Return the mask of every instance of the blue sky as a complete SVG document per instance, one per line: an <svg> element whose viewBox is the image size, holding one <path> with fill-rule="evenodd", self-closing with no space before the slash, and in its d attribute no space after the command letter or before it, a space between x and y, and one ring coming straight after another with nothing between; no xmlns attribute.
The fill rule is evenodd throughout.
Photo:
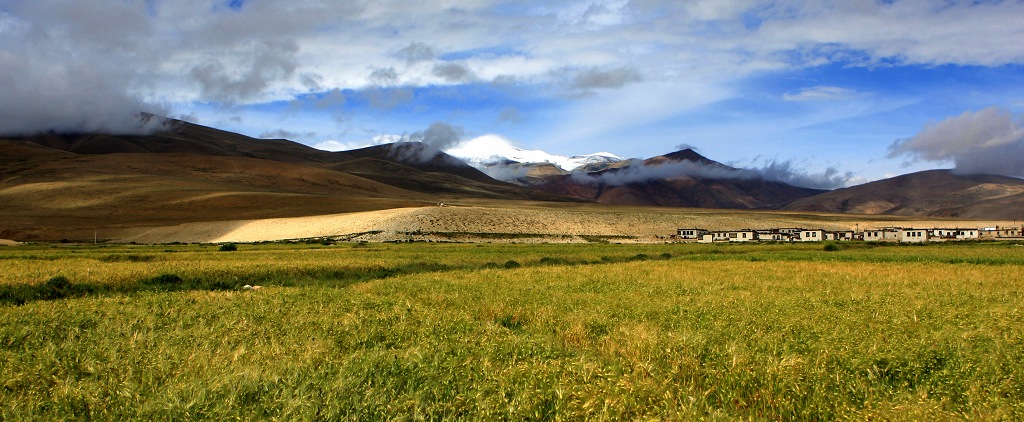
<svg viewBox="0 0 1024 422"><path fill-rule="evenodd" d="M107 0L92 2L0 0L0 85L7 100L0 100L0 133L22 133L41 130L131 130L131 112L145 110L258 137L282 137L325 149L357 148L423 130L439 122L459 129L460 140L496 135L524 148L568 155L606 151L626 157L648 157L691 145L711 159L752 168L784 163L809 175L841 173L828 187L853 184L924 169L953 167L1024 177L1024 130L1024 1L898 0L894 1L602 0L552 2L467 0L322 2Z"/></svg>

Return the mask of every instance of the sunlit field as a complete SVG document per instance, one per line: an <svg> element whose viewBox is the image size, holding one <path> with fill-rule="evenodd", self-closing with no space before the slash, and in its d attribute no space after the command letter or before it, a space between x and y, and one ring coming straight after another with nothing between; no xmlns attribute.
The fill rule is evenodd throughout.
<svg viewBox="0 0 1024 422"><path fill-rule="evenodd" d="M1024 415L1024 248L1014 243L968 243L907 246L854 243L826 249L823 244L735 245L672 245L312 244L237 245L237 251L222 251L215 245L109 246L32 245L0 248L0 419L362 419L768 419L779 420L866 419L927 420L955 418L1020 420Z"/></svg>

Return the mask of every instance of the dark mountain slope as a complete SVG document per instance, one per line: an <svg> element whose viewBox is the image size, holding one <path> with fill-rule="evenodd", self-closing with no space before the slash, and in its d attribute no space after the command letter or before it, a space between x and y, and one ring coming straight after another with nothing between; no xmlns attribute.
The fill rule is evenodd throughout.
<svg viewBox="0 0 1024 422"><path fill-rule="evenodd" d="M530 181L533 187L544 191L608 204L719 208L753 209L778 207L796 199L821 193L821 190L797 187L780 182L761 180L751 175L702 156L690 149L642 160L629 160L621 162L599 171L569 175L555 175Z"/></svg>
<svg viewBox="0 0 1024 422"><path fill-rule="evenodd" d="M258 139L230 132L181 121L168 119L161 130L149 135L83 134L62 134L50 133L18 139L56 149L81 154L142 153L180 153L210 156L229 156L255 158L292 163L334 163L344 161L352 158L341 153L323 151L291 141L278 139Z"/></svg>
<svg viewBox="0 0 1024 422"><path fill-rule="evenodd" d="M948 170L930 170L890 178L852 187L840 189L798 200L784 207L785 210L868 214L999 219L1024 219L1024 180L999 175L957 175Z"/></svg>

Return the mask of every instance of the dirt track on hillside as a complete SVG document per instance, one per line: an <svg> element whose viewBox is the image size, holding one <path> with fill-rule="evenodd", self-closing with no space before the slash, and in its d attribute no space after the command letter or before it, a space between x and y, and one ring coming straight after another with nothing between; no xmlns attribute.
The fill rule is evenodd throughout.
<svg viewBox="0 0 1024 422"><path fill-rule="evenodd" d="M597 239L613 242L645 243L664 242L680 227L697 227L715 230L748 228L759 229L786 227L822 228L831 230L893 226L924 227L976 227L1004 224L1009 222L957 222L946 220L879 220L849 216L739 212L717 210L618 208L576 208L449 206L439 207L400 208L376 211L303 217L192 223L154 228L129 229L121 231L114 240L121 242L156 243L184 242L188 243L251 242L317 238L331 238L344 241L404 241L585 242Z"/></svg>

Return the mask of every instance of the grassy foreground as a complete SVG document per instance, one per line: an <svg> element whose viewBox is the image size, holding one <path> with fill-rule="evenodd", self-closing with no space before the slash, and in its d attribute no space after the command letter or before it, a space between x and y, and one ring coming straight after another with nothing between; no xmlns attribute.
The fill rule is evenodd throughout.
<svg viewBox="0 0 1024 422"><path fill-rule="evenodd" d="M1024 247L1010 244L954 244L921 246L854 245L829 253L820 245L415 245L240 245L237 252L221 252L214 246L0 247L0 419L405 419L879 419L916 420L949 419L1018 420L1024 417ZM240 290L243 284L263 285L261 290Z"/></svg>

